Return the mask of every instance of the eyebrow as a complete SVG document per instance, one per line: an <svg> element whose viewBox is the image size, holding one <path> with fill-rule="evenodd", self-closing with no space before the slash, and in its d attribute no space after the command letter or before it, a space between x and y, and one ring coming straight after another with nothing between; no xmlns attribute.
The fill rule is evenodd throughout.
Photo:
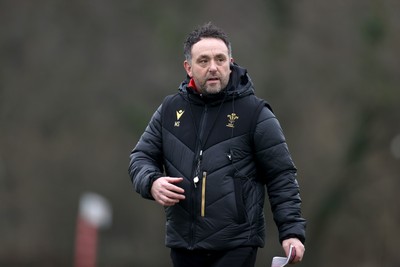
<svg viewBox="0 0 400 267"><path fill-rule="evenodd" d="M197 58L199 59L208 58L212 58L210 56L206 55L201 55Z"/></svg>
<svg viewBox="0 0 400 267"><path fill-rule="evenodd" d="M214 55L214 58L219 58L224 57L222 58L227 58L227 56L225 54L221 53ZM204 54L202 55L201 55L197 58L200 59L208 59L212 58L211 56Z"/></svg>

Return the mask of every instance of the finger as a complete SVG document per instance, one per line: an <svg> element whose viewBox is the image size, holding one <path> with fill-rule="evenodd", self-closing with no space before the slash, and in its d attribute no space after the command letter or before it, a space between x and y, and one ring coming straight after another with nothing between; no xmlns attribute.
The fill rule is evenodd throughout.
<svg viewBox="0 0 400 267"><path fill-rule="evenodd" d="M292 263L296 263L301 262L302 258L298 256L297 256L291 261L289 262Z"/></svg>
<svg viewBox="0 0 400 267"><path fill-rule="evenodd" d="M297 246L296 252L291 263L297 263L302 261L304 253L304 247L302 246L298 247Z"/></svg>
<svg viewBox="0 0 400 267"><path fill-rule="evenodd" d="M177 199L173 199L163 196L161 199L160 204L162 204L164 206L172 206L178 203L180 201Z"/></svg>
<svg viewBox="0 0 400 267"><path fill-rule="evenodd" d="M173 184L179 183L183 181L183 178L181 177L165 177L167 178L166 180L170 183L175 183Z"/></svg>
<svg viewBox="0 0 400 267"><path fill-rule="evenodd" d="M176 193L165 188L160 188L159 190L155 190L155 199L160 201L163 204L171 204L169 203L175 204L179 202L181 200L185 199L185 195L177 193Z"/></svg>
<svg viewBox="0 0 400 267"><path fill-rule="evenodd" d="M289 262L296 262L294 261L298 258L296 254L296 249L297 248L293 247L291 253L292 254L287 257L291 257L290 258Z"/></svg>
<svg viewBox="0 0 400 267"><path fill-rule="evenodd" d="M172 198L176 198L182 199L182 196L184 192L184 189L171 183L169 183L171 182L167 180L159 184L159 191L160 193Z"/></svg>
<svg viewBox="0 0 400 267"><path fill-rule="evenodd" d="M182 194L184 193L184 189L169 183L165 181L161 181L154 184L153 183L152 190L158 195L166 195L172 197L173 195L171 194Z"/></svg>
<svg viewBox="0 0 400 267"><path fill-rule="evenodd" d="M175 188L171 188L171 189L168 188L163 192L165 196L170 197L168 198L181 199L179 200L185 199L184 190L179 190Z"/></svg>
<svg viewBox="0 0 400 267"><path fill-rule="evenodd" d="M184 189L176 185L174 185L183 181L183 178L179 178L169 177L166 181L169 183L166 186L169 190L174 191L180 193L184 193Z"/></svg>
<svg viewBox="0 0 400 267"><path fill-rule="evenodd" d="M177 200L181 200L185 199L185 195L183 194L176 193L172 191L166 191L164 195L165 196L170 199Z"/></svg>
<svg viewBox="0 0 400 267"><path fill-rule="evenodd" d="M172 203L172 201L167 197L161 194L157 194L157 196L155 198L156 201L160 204L164 206L171 205Z"/></svg>

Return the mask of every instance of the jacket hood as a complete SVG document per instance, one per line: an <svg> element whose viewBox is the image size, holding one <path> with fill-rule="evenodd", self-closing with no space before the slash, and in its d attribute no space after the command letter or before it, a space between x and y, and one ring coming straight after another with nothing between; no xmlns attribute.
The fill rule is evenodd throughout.
<svg viewBox="0 0 400 267"><path fill-rule="evenodd" d="M204 101L220 102L218 100L227 98L229 99L246 96L254 93L254 89L253 84L248 74L246 69L241 67L235 63L232 63L230 66L231 71L229 80L228 84L225 89L220 92L216 94L202 95L200 94L192 88L188 86L190 81L190 77L188 77L180 84L179 88L179 92L184 95L187 95L191 99L201 98Z"/></svg>

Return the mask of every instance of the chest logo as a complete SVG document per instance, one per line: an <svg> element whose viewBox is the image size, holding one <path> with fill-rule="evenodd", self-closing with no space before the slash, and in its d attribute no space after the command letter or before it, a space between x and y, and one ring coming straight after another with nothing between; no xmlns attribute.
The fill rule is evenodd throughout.
<svg viewBox="0 0 400 267"><path fill-rule="evenodd" d="M186 111L182 110L177 110L176 113L176 120L174 124L175 127L180 127L180 119L184 113Z"/></svg>
<svg viewBox="0 0 400 267"><path fill-rule="evenodd" d="M228 120L228 124L226 126L230 128L234 128L235 126L236 119L237 121L239 118L236 113L232 113L227 115Z"/></svg>

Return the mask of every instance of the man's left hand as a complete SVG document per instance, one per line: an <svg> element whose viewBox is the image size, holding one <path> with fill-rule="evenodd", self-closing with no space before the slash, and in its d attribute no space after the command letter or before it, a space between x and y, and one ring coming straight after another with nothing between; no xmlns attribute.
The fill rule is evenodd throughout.
<svg viewBox="0 0 400 267"><path fill-rule="evenodd" d="M288 239L287 239L282 242L282 246L284 250L287 257L293 257L293 259L291 259L290 263L296 263L302 261L305 250L305 248L301 241L299 239L295 238L290 238ZM291 244L293 247L294 252L292 252L292 255L288 255L290 247ZM294 258L293 256L294 253Z"/></svg>

